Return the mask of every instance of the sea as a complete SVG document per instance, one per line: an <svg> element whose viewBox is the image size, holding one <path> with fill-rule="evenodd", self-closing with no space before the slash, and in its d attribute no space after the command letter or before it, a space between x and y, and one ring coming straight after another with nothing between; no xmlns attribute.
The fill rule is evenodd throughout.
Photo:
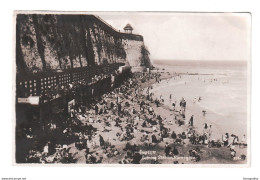
<svg viewBox="0 0 260 180"><path fill-rule="evenodd" d="M195 60L191 61L183 60L158 60L153 61L153 65L158 68L160 72L174 74L183 74L180 76L164 80L160 83L154 85L152 91L156 97L163 97L166 105L171 106L172 102L178 103L182 97L187 101L188 116L194 115L198 118L204 118L206 119L198 122L203 123L208 122L208 124L214 124L215 128L222 134L226 132L232 133L238 135L241 137L248 134L249 120L248 120L250 93L250 82L247 61L199 61ZM200 113L203 109L207 112L205 117ZM202 101L197 101L199 97L201 97Z"/></svg>

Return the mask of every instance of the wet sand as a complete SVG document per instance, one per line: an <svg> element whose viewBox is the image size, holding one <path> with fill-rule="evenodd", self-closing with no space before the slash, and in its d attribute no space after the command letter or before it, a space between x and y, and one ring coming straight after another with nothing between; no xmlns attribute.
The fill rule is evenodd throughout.
<svg viewBox="0 0 260 180"><path fill-rule="evenodd" d="M177 77L164 80L159 84L154 84L152 91L158 99L161 94L165 101L165 105L170 108L173 102L179 103L182 96L187 102L187 107L186 116L187 120L193 114L195 118L194 122L196 127L201 129L202 125L205 123L212 126L214 134L212 134L215 139L220 139L224 133L237 134L241 139L244 134L247 135L247 97L242 97L246 95L246 87L237 87L238 89L242 89L237 96L243 96L239 99L235 99L232 97L226 100L226 96L235 96L235 94L230 93L228 87L233 82L226 82L230 81L227 76L223 75L215 74L184 74ZM205 116L203 116L202 110L205 110L206 112ZM201 101L197 101L199 97L201 97ZM171 93L171 99L168 97Z"/></svg>

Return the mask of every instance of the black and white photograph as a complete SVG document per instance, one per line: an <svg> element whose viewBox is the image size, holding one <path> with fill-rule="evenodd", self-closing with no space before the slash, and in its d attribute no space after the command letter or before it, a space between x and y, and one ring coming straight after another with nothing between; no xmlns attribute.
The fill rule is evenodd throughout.
<svg viewBox="0 0 260 180"><path fill-rule="evenodd" d="M227 165L248 166L250 162L250 89L251 13L234 13L166 12L66 12L44 11L14 11L14 18L14 88L14 145L13 157L15 165L60 164L78 164L90 166L94 164L124 166L128 164L140 165L148 164L180 166L185 165Z"/></svg>

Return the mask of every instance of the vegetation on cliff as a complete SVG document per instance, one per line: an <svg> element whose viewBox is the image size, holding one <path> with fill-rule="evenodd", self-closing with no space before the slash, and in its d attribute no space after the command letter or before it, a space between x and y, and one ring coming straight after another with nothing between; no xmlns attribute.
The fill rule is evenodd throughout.
<svg viewBox="0 0 260 180"><path fill-rule="evenodd" d="M110 31L105 30L96 23L92 16L76 15L55 15L47 14L49 15L29 14L17 14L16 39L16 54L17 68L18 72L27 72L27 73L43 71L51 71L60 69L64 69L76 67L90 66L103 64L103 60L107 63L113 63L120 59L120 60L125 59L126 55L123 47L121 38L113 35Z"/></svg>
<svg viewBox="0 0 260 180"><path fill-rule="evenodd" d="M147 47L144 46L146 45L142 45L141 48L141 65L143 66L150 67L148 68L152 67L152 65L149 57L150 53L147 48Z"/></svg>

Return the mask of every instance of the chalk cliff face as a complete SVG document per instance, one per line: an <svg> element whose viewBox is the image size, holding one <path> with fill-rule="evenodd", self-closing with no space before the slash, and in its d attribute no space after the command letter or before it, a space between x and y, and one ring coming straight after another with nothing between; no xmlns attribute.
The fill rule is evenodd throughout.
<svg viewBox="0 0 260 180"><path fill-rule="evenodd" d="M35 73L45 71L53 71L79 67L100 65L110 63L124 63L133 66L138 66L150 64L149 56L143 51L144 45L143 38L139 35L120 33L116 31L111 27L95 16L91 15L55 15L49 14L45 15L39 14L17 14L16 33L16 53L17 73Z"/></svg>
<svg viewBox="0 0 260 180"><path fill-rule="evenodd" d="M141 60L142 56L140 52L141 52L141 48L144 44L143 41L138 41L126 39L124 39L123 42L124 47L126 54L126 59L130 66L137 67L141 66Z"/></svg>

